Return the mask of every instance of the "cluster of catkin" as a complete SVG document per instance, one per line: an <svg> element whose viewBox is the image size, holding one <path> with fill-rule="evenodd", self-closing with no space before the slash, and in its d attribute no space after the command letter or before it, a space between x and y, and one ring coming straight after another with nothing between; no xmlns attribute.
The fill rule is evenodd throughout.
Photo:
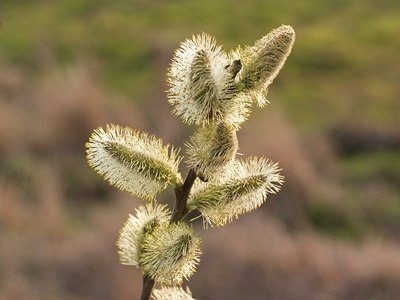
<svg viewBox="0 0 400 300"><path fill-rule="evenodd" d="M284 25L265 35L252 46L239 47L227 54L216 42L214 38L204 33L194 36L182 43L175 53L168 74L168 101L173 107L173 112L188 124L199 126L187 144L187 165L196 176L187 198L185 212L198 211L203 218L205 227L221 226L235 219L241 214L254 210L266 201L267 195L278 192L283 181L278 165L265 158L250 157L242 160L236 158L238 147L237 131L249 115L252 105L264 106L269 102L266 98L268 87L281 69L293 46L295 35L292 27ZM179 165L182 160L178 150L172 146L163 144L161 140L153 136L111 123L104 128L96 128L86 144L87 160L91 168L114 186L134 196L148 201L147 205L139 207L128 219L122 228L117 243L121 264L138 266L146 276L161 286L152 293L153 299L193 299L189 290L181 289L181 283L193 274L199 261L200 249L200 239L194 232L189 220L171 222L171 210L167 205L158 203L155 197L169 185L176 189L182 187L184 181L179 171Z"/></svg>

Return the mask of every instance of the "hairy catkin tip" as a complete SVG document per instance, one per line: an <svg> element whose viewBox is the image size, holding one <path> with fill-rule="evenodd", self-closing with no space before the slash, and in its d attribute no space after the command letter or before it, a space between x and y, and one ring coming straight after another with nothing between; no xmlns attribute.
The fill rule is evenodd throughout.
<svg viewBox="0 0 400 300"><path fill-rule="evenodd" d="M278 28L273 30L255 43L253 47L238 48L235 55L240 58L243 65L243 69L241 73L241 81L244 85L245 89L259 106L263 106L269 102L265 99L267 87L271 84L283 66L293 46L295 38L295 33L292 27L287 25L283 25Z"/></svg>

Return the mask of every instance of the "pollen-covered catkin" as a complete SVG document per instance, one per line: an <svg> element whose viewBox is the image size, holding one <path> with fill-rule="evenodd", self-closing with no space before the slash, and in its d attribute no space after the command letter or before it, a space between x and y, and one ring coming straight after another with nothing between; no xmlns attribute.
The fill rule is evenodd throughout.
<svg viewBox="0 0 400 300"><path fill-rule="evenodd" d="M225 118L228 113L232 113L230 99L234 98L237 92L234 77L230 68L231 62L228 58L227 54L216 43L214 38L204 33L187 40L177 49L171 63L168 75L168 83L170 87L168 91L168 101L172 104L174 108L173 112L182 118L185 123L192 124L203 125L208 123L213 120L220 120Z"/></svg>
<svg viewBox="0 0 400 300"><path fill-rule="evenodd" d="M86 145L87 160L89 165L100 175L104 177L109 183L120 189L140 198L151 200L160 192L166 188L168 184L179 186L183 183L178 168L181 159L178 155L178 151L168 145L164 146L161 140L145 133L139 133L129 128L111 124L106 126L106 129L98 128L92 133Z"/></svg>
<svg viewBox="0 0 400 300"><path fill-rule="evenodd" d="M196 188L192 193L187 204L189 210L196 209L201 212L206 225L213 225L222 226L236 218L240 215L253 210L257 208L266 201L268 194L274 194L279 191L283 181L283 177L279 173L280 170L277 164L273 163L266 159L262 158L251 157L244 161L237 161L235 171L230 178L225 182L220 182L205 184L198 184Z"/></svg>
<svg viewBox="0 0 400 300"><path fill-rule="evenodd" d="M238 142L235 128L231 125L225 122L220 122L218 123L212 123L201 128L196 132L187 145L188 147L188 154L189 156L187 162L189 167L195 170L197 175L205 181L211 180L213 178L218 178L222 179L229 175L230 165L234 160L238 149Z"/></svg>
<svg viewBox="0 0 400 300"><path fill-rule="evenodd" d="M117 244L120 262L125 265L139 266L139 261L143 239L147 234L151 234L157 226L164 226L168 224L171 214L167 205L165 205L154 203L150 203L145 206L141 206L137 209L135 215L129 215L128 219L122 228L121 228Z"/></svg>
<svg viewBox="0 0 400 300"><path fill-rule="evenodd" d="M291 26L283 25L273 30L259 40L251 47L239 48L231 54L231 56L240 59L243 67L240 73L240 80L244 88L243 92L248 93L250 96L258 106L263 106L267 104L266 95L268 86L270 85L281 69L290 53L294 43L295 37L295 32Z"/></svg>
<svg viewBox="0 0 400 300"><path fill-rule="evenodd" d="M156 289L153 291L152 298L154 300L194 300L196 299L192 298L192 294L188 287L187 286L186 292L183 288L179 287L161 287L160 289Z"/></svg>
<svg viewBox="0 0 400 300"><path fill-rule="evenodd" d="M199 262L199 256L201 252L199 246L201 239L194 235L193 230L185 223L179 222L177 223L172 223L166 226L157 227L153 232L144 238L141 249L140 262L143 272L160 284L172 285L181 284L184 279L188 279L195 271L196 267Z"/></svg>

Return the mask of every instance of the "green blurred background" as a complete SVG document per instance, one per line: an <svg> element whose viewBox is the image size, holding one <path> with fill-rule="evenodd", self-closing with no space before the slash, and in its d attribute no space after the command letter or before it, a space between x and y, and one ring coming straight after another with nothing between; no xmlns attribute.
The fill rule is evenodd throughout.
<svg viewBox="0 0 400 300"><path fill-rule="evenodd" d="M250 44L281 24L288 24L295 28L297 39L292 53L269 92L270 105L263 109L256 108L239 133L240 151L244 155L263 155L281 163L286 180L282 191L257 210L224 227L201 232L201 221L196 226L203 240L202 263L188 284L197 299L400 299L400 293L400 62L400 2L392 0L268 1L249 0L242 2L206 0L198 1L24 0L1 0L0 8L0 299L135 299L140 293L141 275L139 270L119 264L115 243L119 229L128 216L141 202L109 186L88 167L85 160L84 144L93 129L111 122L150 132L181 148L194 128L183 125L177 117L170 114L171 108L166 101L166 71L174 50L184 39L202 31L212 34L228 50L240 45ZM169 190L160 196L163 201L171 202L173 192Z"/></svg>

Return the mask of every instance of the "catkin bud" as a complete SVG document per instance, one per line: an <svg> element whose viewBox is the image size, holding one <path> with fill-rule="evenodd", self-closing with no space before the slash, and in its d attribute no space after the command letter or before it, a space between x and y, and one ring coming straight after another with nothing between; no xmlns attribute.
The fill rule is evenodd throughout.
<svg viewBox="0 0 400 300"><path fill-rule="evenodd" d="M168 285L181 284L184 279L188 279L195 271L196 267L199 262L200 248L199 249L200 239L194 235L193 231L186 223L173 223L166 226L158 227L150 234L145 236L142 243L140 259L140 265L144 273L154 280L159 283Z"/></svg>
<svg viewBox="0 0 400 300"><path fill-rule="evenodd" d="M155 203L151 203L147 205L139 207L136 211L136 216L130 215L128 219L120 231L119 237L117 241L117 244L120 261L122 264L127 265L139 266L139 261L143 239L147 234L151 234L157 226L166 226L169 222L170 216L170 212L167 205L163 205Z"/></svg>
<svg viewBox="0 0 400 300"><path fill-rule="evenodd" d="M153 290L152 297L153 300L194 300L196 299L192 298L192 294L188 287L186 288L186 292L183 288L179 287L160 287L162 288Z"/></svg>
<svg viewBox="0 0 400 300"><path fill-rule="evenodd" d="M238 48L232 55L233 57L240 58L243 67L240 74L241 82L244 86L244 92L247 92L259 106L265 106L268 102L265 97L267 92L267 89L277 75L284 64L293 46L295 38L295 32L291 26L283 25L278 28L273 30L256 42L254 46L250 47L245 47L244 49Z"/></svg>
<svg viewBox="0 0 400 300"><path fill-rule="evenodd" d="M213 120L219 120L223 119L233 111L229 108L232 104L229 100L233 98L237 93L234 79L238 68L237 63L231 62L226 54L221 47L217 45L214 38L204 33L203 33L183 42L176 51L171 64L168 74L168 83L170 87L168 91L168 100L174 107L174 114L182 117L183 121L189 124L195 124L199 125L206 124ZM235 67L230 67L232 63Z"/></svg>
<svg viewBox="0 0 400 300"><path fill-rule="evenodd" d="M238 149L238 142L235 128L226 122L220 122L216 124L214 123L205 126L199 129L190 140L190 144L187 144L189 157L187 162L189 167L195 170L197 175L205 180L209 180L215 177L226 177L229 172L229 168L235 157Z"/></svg>
<svg viewBox="0 0 400 300"><path fill-rule="evenodd" d="M145 133L139 133L129 128L111 124L106 126L105 130L100 127L93 132L86 144L87 161L91 168L106 179L109 183L120 189L140 198L151 200L155 198L155 195L165 189L169 183L179 187L182 183L182 179L178 170L178 166L181 159L178 155L178 151L168 145L164 146L161 140Z"/></svg>
<svg viewBox="0 0 400 300"><path fill-rule="evenodd" d="M189 198L187 206L189 211L195 209L199 210L202 214L206 226L207 224L221 226L231 221L235 218L244 213L249 212L257 208L266 201L268 194L274 194L279 191L284 179L279 173L280 170L277 164L272 163L268 160L263 158L250 158L245 161L237 161L236 170L230 179L223 183L211 183L198 185Z"/></svg>

